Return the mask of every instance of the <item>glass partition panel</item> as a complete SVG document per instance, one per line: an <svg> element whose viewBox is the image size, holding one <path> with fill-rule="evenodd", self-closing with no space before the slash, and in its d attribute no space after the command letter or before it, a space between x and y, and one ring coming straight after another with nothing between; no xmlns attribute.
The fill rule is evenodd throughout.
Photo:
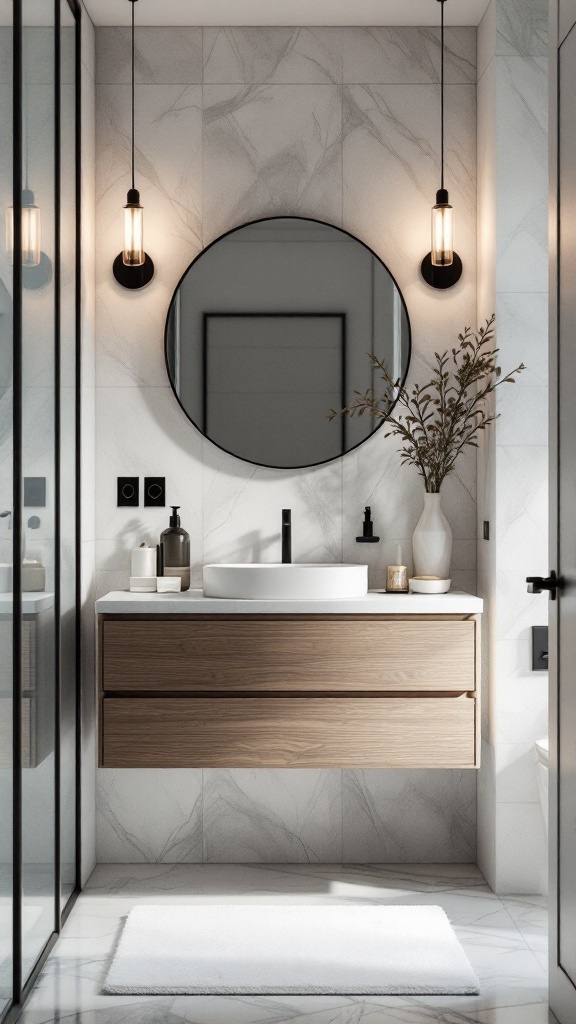
<svg viewBox="0 0 576 1024"><path fill-rule="evenodd" d="M13 964L12 946L13 932L13 865L12 860L13 828L13 597L12 591L13 525L13 280L12 261L6 247L6 231L10 232L13 201L12 157L13 153L13 123L12 56L13 40L11 0L0 0L0 217L2 221L2 233L0 237L0 1016L11 1000Z"/></svg>
<svg viewBox="0 0 576 1024"><path fill-rule="evenodd" d="M56 672L57 637L56 630L57 561L56 556L56 376L57 364L55 310L55 45L54 4L34 0L23 0L22 7L22 286L22 626L21 709L23 738L22 749L22 976L25 980L55 928Z"/></svg>

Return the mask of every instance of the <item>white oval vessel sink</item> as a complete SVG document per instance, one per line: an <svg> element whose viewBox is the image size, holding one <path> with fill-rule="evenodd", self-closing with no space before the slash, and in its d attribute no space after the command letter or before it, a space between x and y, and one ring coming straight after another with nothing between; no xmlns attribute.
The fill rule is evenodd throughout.
<svg viewBox="0 0 576 1024"><path fill-rule="evenodd" d="M305 564L257 563L253 564L221 564L205 565L203 569L203 589L205 597L214 598L269 600L342 599L366 596L368 588L368 565L344 564Z"/></svg>

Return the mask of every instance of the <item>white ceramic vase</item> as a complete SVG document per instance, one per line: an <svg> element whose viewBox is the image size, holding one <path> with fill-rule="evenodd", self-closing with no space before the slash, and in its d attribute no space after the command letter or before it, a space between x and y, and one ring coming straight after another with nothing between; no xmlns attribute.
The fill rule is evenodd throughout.
<svg viewBox="0 0 576 1024"><path fill-rule="evenodd" d="M424 509L414 532L412 541L414 569L414 576L435 576L447 580L450 576L450 566L452 546L452 532L449 524L441 508L439 493L426 493L424 495Z"/></svg>

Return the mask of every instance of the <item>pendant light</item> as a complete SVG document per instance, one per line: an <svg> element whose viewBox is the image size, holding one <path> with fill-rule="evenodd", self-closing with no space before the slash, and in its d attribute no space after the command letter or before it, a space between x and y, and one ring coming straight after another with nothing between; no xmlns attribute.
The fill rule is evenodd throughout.
<svg viewBox="0 0 576 1024"><path fill-rule="evenodd" d="M462 261L453 248L454 236L453 218L454 213L444 181L444 59L445 55L444 34L444 5L447 0L437 0L441 5L441 176L440 187L436 194L436 202L432 209L431 228L431 250L424 258L421 265L421 273L428 284L436 288L447 288L457 283L462 273Z"/></svg>
<svg viewBox="0 0 576 1024"><path fill-rule="evenodd" d="M144 250L143 223L143 208L140 202L140 195L135 186L135 19L135 4L138 0L129 0L132 6L131 21L131 187L128 191L126 204L123 210L123 248L113 263L113 272L116 279L124 288L137 289L149 283L154 274L154 264Z"/></svg>

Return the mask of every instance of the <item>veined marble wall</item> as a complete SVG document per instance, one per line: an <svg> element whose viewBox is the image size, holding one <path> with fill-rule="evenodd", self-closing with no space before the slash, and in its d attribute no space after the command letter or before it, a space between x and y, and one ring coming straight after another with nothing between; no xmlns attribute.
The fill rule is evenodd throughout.
<svg viewBox="0 0 576 1024"><path fill-rule="evenodd" d="M145 244L156 265L156 276L146 291L130 293L116 284L110 267L121 246L121 212L129 182L129 30L97 29L97 206L96 495L95 548L98 595L128 585L129 550L145 537L154 543L167 522L166 509L116 509L116 475L166 475L168 502L182 505L182 522L191 535L194 584L199 585L203 562L279 558L281 507L293 508L293 552L296 560L370 560L371 586L384 584L386 563L410 558L410 539L423 505L419 478L400 465L394 442L379 433L360 448L329 466L297 471L265 470L226 455L200 436L182 414L170 389L163 360L163 329L168 304L179 277L199 250L227 229L257 217L281 214L309 215L348 229L370 245L391 269L404 293L413 329L412 381L426 375L435 350L451 347L459 331L476 321L476 32L472 27L447 30L446 175L456 213L456 244L466 269L459 285L446 293L428 288L419 276L420 261L429 247L430 208L439 182L439 32L432 29L256 29L139 28L136 34L136 176L145 209ZM98 860L233 860L474 861L476 773L425 771L99 771L98 788ZM476 546L475 458L473 451L445 483L443 503L454 533L454 586L474 591ZM360 552L355 542L365 504L371 504L381 544Z"/></svg>
<svg viewBox="0 0 576 1024"><path fill-rule="evenodd" d="M485 438L479 461L478 490L479 538L482 519L490 520L490 542L479 540L478 591L488 600L489 614L485 619L483 742L479 790L478 842L479 864L496 892L545 892L547 859L542 812L538 795L534 741L547 734L548 673L531 671L531 626L547 624L547 597L527 595L525 575L548 575L548 424L547 401L548 353L548 244L547 235L548 157L547 117L548 107L547 46L548 10L546 0L492 0L478 30L478 189L479 317L496 310L500 362L506 371L522 361L528 366L513 389L504 385L497 394L496 411L502 415Z"/></svg>

